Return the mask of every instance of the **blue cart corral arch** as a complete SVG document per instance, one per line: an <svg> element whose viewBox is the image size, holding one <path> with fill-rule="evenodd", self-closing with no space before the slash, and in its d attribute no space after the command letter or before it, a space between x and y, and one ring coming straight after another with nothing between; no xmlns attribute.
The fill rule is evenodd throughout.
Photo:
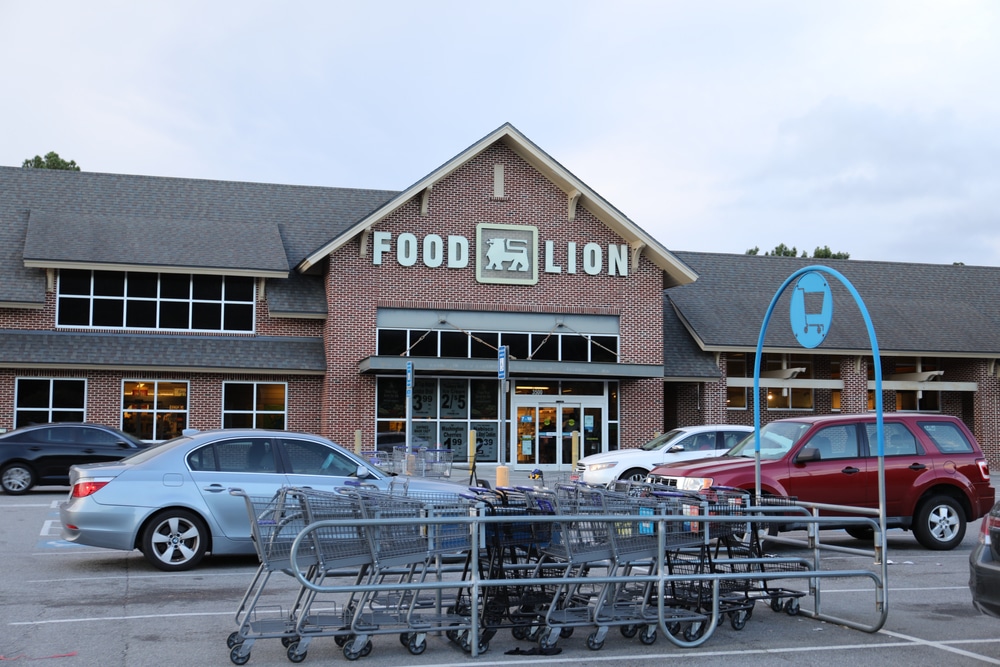
<svg viewBox="0 0 1000 667"><path fill-rule="evenodd" d="M878 469L880 538L884 540L885 528L884 439L881 362L876 334L868 311L858 291L848 279L836 270L820 265L811 265L795 271L780 286L772 299L763 319L756 347L753 382L755 470L755 492L758 498L761 494L760 449L760 368L764 339L771 316L782 294L797 279L795 290L790 301L789 314L791 327L797 341L805 347L814 348L821 344L829 332L833 317L833 302L832 293L824 274L834 277L846 288L853 298L864 320L871 346L874 361L876 426ZM876 544L875 547L884 561L884 544Z"/></svg>

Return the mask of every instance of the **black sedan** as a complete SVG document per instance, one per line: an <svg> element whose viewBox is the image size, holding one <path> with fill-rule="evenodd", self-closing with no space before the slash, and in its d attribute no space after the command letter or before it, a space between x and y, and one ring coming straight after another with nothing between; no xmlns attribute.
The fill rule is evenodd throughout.
<svg viewBox="0 0 1000 667"><path fill-rule="evenodd" d="M974 606L983 613L991 616L1000 617L1000 502L998 502L987 515L983 517L978 540L970 555L970 579L969 584Z"/></svg>
<svg viewBox="0 0 1000 667"><path fill-rule="evenodd" d="M0 435L0 488L6 493L12 495L24 494L34 486L41 484L67 485L69 481L69 467L76 464L93 463L119 460L149 445L145 442L114 428L91 423L51 423L22 427Z"/></svg>

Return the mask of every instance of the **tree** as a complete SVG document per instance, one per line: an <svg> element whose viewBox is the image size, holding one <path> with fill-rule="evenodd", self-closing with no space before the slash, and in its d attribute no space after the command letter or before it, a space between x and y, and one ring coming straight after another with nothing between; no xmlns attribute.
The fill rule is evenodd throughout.
<svg viewBox="0 0 1000 667"><path fill-rule="evenodd" d="M835 259L849 259L850 255L846 252L834 252L827 246L823 246L822 248L818 247L814 250L813 256L814 258Z"/></svg>
<svg viewBox="0 0 1000 667"><path fill-rule="evenodd" d="M80 171L80 167L72 160L67 161L62 159L55 151L48 153L43 157L37 155L33 158L24 160L22 167L28 169L32 168L37 169L48 169L61 170Z"/></svg>
<svg viewBox="0 0 1000 667"><path fill-rule="evenodd" d="M782 242L771 251L763 253L766 256L773 256L796 257L808 258L809 254L804 249L799 256L796 246L790 248ZM846 252L834 252L827 246L817 247L812 257L824 259L849 259L850 255ZM756 246L744 252L748 255L760 255L760 248Z"/></svg>

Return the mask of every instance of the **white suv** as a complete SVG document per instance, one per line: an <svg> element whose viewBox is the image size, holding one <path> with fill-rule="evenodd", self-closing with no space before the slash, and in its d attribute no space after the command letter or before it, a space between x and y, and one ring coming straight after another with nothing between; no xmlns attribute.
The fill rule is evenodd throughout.
<svg viewBox="0 0 1000 667"><path fill-rule="evenodd" d="M654 468L662 464L702 458L720 456L753 432L753 427L736 425L703 425L677 428L654 438L639 448L612 451L588 456L578 460L575 472L578 479L588 484L605 485L619 479L632 480L642 480Z"/></svg>

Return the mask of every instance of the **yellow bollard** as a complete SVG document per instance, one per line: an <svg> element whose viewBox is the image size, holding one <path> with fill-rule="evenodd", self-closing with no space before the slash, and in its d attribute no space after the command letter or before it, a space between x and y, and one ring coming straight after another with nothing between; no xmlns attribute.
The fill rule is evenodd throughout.
<svg viewBox="0 0 1000 667"><path fill-rule="evenodd" d="M509 475L510 471L507 466L498 466L496 469L496 479L495 488L504 487L509 487L510 483L510 479Z"/></svg>

